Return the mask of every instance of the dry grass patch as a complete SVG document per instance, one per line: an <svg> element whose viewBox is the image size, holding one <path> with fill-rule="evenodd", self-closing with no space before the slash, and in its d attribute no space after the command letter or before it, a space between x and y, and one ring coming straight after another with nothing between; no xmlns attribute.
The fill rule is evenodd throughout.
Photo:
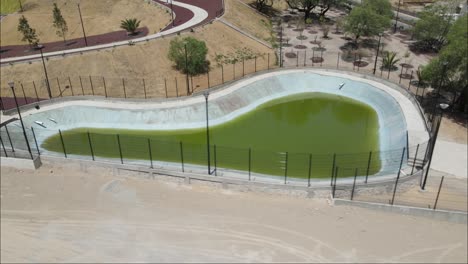
<svg viewBox="0 0 468 264"><path fill-rule="evenodd" d="M241 29L246 31L254 36L258 38L269 42L271 39L271 26L270 22L268 18L256 12L244 4L239 0L225 0L226 12L223 18Z"/></svg>
<svg viewBox="0 0 468 264"><path fill-rule="evenodd" d="M120 21L127 18L136 18L142 21L140 26L145 26L149 28L150 33L154 33L158 32L170 22L171 16L163 7L141 0L82 0L80 4L86 33L88 36L101 34L110 32L120 30ZM53 2L57 3L68 25L68 30L67 39L82 37L82 32L77 5L73 1L59 0L23 0L24 12L12 14L4 18L1 23L1 46L28 44L21 41L22 37L17 30L18 21L21 15L24 15L28 20L31 27L35 29L41 43L47 42L60 41L63 39L56 35L55 30L52 25L52 12Z"/></svg>
<svg viewBox="0 0 468 264"><path fill-rule="evenodd" d="M172 36L132 46L126 46L64 57L50 58L46 63L50 79L54 80L58 77L66 80L69 76L73 77L82 76L103 76L116 79L127 78L141 78L158 79L158 89L164 89L163 83L164 79L172 79L178 76L183 80L183 76L173 69L172 63L167 57L170 41L177 36ZM192 36L205 41L209 50L208 58L215 68L214 58L216 54L226 54L240 48L245 47L256 53L272 53L272 50L257 42L240 34L234 30L219 22L214 23L195 30L195 33L185 33L180 36ZM37 60L30 64L26 62L12 65L5 65L1 67L2 96L8 96L7 82L13 80L25 83L40 80L44 78L41 61ZM25 85L26 94L34 94L34 91L27 91L33 87ZM114 85L120 88L121 82L116 81ZM113 84L107 84L108 88L112 89ZM158 91L159 96L165 91ZM275 63L272 56L271 64Z"/></svg>

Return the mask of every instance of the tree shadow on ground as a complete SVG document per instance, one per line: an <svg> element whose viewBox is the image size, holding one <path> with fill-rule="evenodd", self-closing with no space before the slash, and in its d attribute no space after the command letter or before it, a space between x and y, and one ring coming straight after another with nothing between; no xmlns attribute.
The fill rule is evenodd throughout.
<svg viewBox="0 0 468 264"><path fill-rule="evenodd" d="M266 16L271 17L269 18L275 17L281 14L281 11L275 8L268 6L264 6L262 10L258 10L256 5L255 2L255 1L248 3L249 6L261 13L265 15Z"/></svg>

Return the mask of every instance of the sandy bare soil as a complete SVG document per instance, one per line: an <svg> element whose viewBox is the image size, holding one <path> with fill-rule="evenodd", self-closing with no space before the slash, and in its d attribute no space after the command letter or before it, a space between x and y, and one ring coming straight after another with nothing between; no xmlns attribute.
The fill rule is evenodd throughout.
<svg viewBox="0 0 468 264"><path fill-rule="evenodd" d="M140 0L82 0L80 5L86 33L88 36L111 32L120 30L120 21L127 18L136 18L142 21L140 27L147 26L151 34L158 32L170 22L171 16L163 7ZM22 0L25 12L19 13L11 14L2 19L0 24L1 28L1 45L23 45L28 43L21 41L22 35L17 31L18 19L23 15L27 18L31 27L35 29L38 36L41 42L50 42L64 40L57 36L55 28L53 28L52 10L54 1L59 6L66 21L68 26L67 39L82 37L82 30L77 7L73 1L59 0Z"/></svg>
<svg viewBox="0 0 468 264"><path fill-rule="evenodd" d="M109 262L113 261L184 262L428 262L467 262L467 225L445 222L349 207L335 207L328 205L327 201L266 194L237 192L200 185L180 185L174 182L118 177L103 169L91 169L86 173L80 172L78 167L54 167L44 166L36 171L22 171L1 167L1 262Z"/></svg>

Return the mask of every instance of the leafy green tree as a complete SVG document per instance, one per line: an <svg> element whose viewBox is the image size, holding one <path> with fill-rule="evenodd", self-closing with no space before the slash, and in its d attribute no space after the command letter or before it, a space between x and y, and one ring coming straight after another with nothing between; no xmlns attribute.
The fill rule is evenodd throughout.
<svg viewBox="0 0 468 264"><path fill-rule="evenodd" d="M27 19L23 16L20 17L18 26L17 30L23 35L22 41L26 41L30 44L29 45L33 47L37 47L39 40L36 34L36 33L35 29L31 28L29 24Z"/></svg>
<svg viewBox="0 0 468 264"><path fill-rule="evenodd" d="M256 0L255 2L255 6L258 11L260 12L264 12L266 8L271 8L276 0Z"/></svg>
<svg viewBox="0 0 468 264"><path fill-rule="evenodd" d="M68 27L66 22L61 13L61 11L58 7L56 3L54 3L53 6L53 25L56 29L56 32L57 36L62 37L64 41L65 43L66 41L66 34L68 31Z"/></svg>
<svg viewBox="0 0 468 264"><path fill-rule="evenodd" d="M377 14L388 18L393 18L393 13L391 3L387 0L366 0L362 1L362 6L366 8L370 8L372 10Z"/></svg>
<svg viewBox="0 0 468 264"><path fill-rule="evenodd" d="M451 9L447 6L443 5L433 5L421 12L419 16L420 19L418 20L412 30L413 36L418 42L414 45L413 44L411 48L423 51L427 51L432 50L436 51L440 50L447 40L447 35L449 31L454 19L450 12Z"/></svg>
<svg viewBox="0 0 468 264"><path fill-rule="evenodd" d="M191 75L195 75L207 72L209 68L209 62L206 58L208 50L204 41L200 41L195 38L191 37L187 37L183 39L175 39L170 42L170 46L168 56L169 59L175 63L176 69Z"/></svg>
<svg viewBox="0 0 468 264"><path fill-rule="evenodd" d="M449 32L447 36L447 45L443 47L439 53L439 56L431 60L429 64L423 68L422 73L423 78L429 82L430 82L432 87L437 88L442 80L442 89L450 91L455 94L454 101L455 106L461 110L468 111L467 107L468 103L468 38L468 15L465 15L456 20ZM442 62L443 62L448 63L444 67Z"/></svg>
<svg viewBox="0 0 468 264"><path fill-rule="evenodd" d="M349 0L320 0L319 5L320 9L319 14L319 19L325 17L326 13L333 7L338 8L343 7L349 4Z"/></svg>
<svg viewBox="0 0 468 264"><path fill-rule="evenodd" d="M298 9L300 12L304 12L304 21L305 21L310 17L313 10L319 5L320 1L321 0L286 0L286 2L290 8L294 9Z"/></svg>
<svg viewBox="0 0 468 264"><path fill-rule="evenodd" d="M356 45L359 38L363 36L365 37L369 37L378 35L379 33L383 33L386 28L390 27L391 23L391 19L386 16L378 14L370 5L363 4L362 6L358 6L352 9L351 13L346 17L344 24L344 28L347 33L354 35Z"/></svg>
<svg viewBox="0 0 468 264"><path fill-rule="evenodd" d="M141 21L140 21L135 18L130 18L132 19L126 19L121 21L120 29L121 28L125 30L131 35L135 35L137 30L139 26Z"/></svg>

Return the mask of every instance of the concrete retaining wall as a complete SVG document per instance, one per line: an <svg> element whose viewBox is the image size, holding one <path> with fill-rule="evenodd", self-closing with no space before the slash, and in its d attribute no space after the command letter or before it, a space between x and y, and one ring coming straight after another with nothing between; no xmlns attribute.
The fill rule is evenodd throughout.
<svg viewBox="0 0 468 264"><path fill-rule="evenodd" d="M42 164L40 157L35 157L34 161L30 159L25 159L9 157L2 157L4 156L0 157L0 163L2 167L13 167L19 169L35 170L35 169L39 168Z"/></svg>
<svg viewBox="0 0 468 264"><path fill-rule="evenodd" d="M420 216L429 218L457 223L467 224L467 213L463 212L448 211L442 210L434 210L430 209L413 207L396 205L373 203L357 201L344 200L340 199L334 199L334 205L358 206L359 207L377 210L396 213L415 216Z"/></svg>

